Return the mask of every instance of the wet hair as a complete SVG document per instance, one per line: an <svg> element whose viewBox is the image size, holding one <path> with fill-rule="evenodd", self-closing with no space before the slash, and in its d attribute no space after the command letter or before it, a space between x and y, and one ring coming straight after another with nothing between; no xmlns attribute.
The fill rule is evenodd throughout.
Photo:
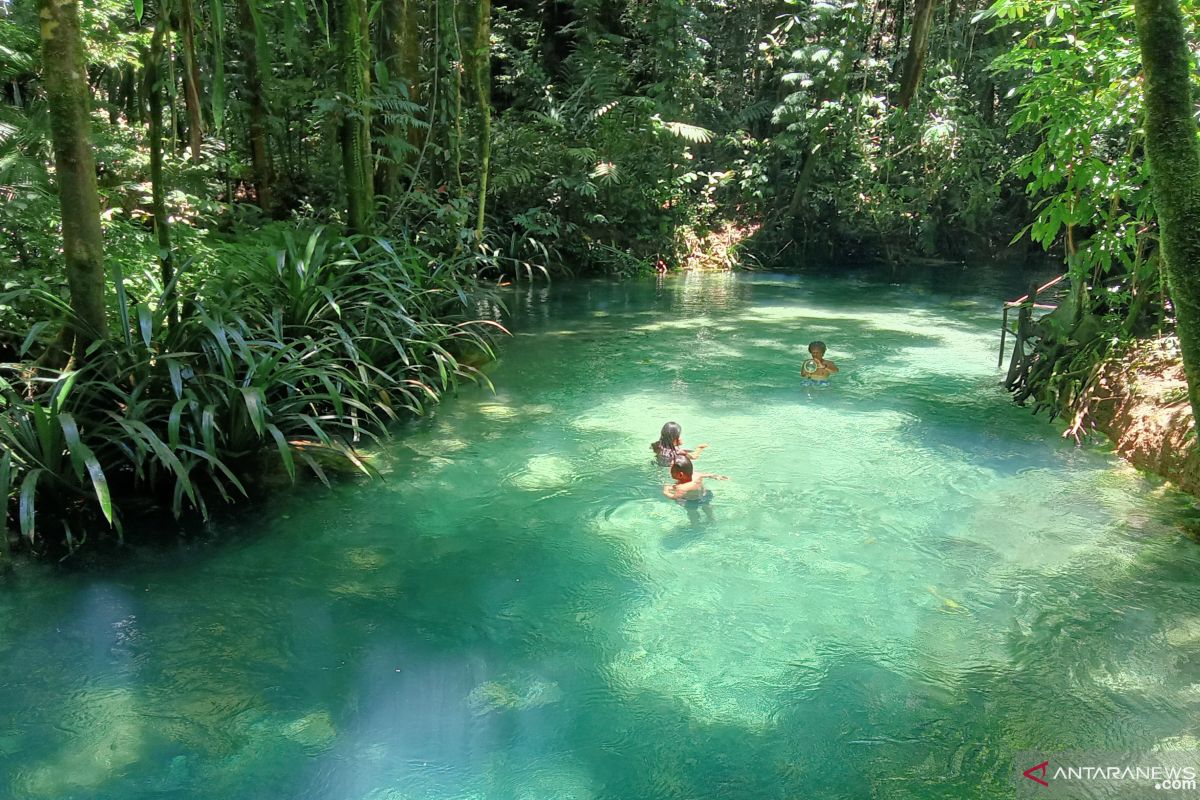
<svg viewBox="0 0 1200 800"><path fill-rule="evenodd" d="M685 454L679 452L675 457L671 467L671 473L673 477L680 477L675 473L680 473L689 480L692 478L694 467L691 458Z"/></svg>
<svg viewBox="0 0 1200 800"><path fill-rule="evenodd" d="M681 426L675 422L666 422L661 430L660 437L658 444L658 450L674 450L676 441L680 438L682 431Z"/></svg>
<svg viewBox="0 0 1200 800"><path fill-rule="evenodd" d="M663 427L659 439L650 445L660 466L670 466L677 455L676 442L680 437L682 430L680 424L673 422L668 422Z"/></svg>
<svg viewBox="0 0 1200 800"><path fill-rule="evenodd" d="M826 352L827 348L824 342L819 340L815 340L808 345L808 351L811 353L815 347L823 353Z"/></svg>

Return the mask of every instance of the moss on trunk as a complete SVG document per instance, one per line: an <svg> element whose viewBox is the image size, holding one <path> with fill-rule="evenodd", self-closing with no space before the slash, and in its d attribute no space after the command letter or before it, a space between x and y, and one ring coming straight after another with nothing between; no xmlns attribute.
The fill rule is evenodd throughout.
<svg viewBox="0 0 1200 800"><path fill-rule="evenodd" d="M183 53L185 101L188 118L189 146L191 151L191 159L197 163L201 158L203 125L199 90L200 78L195 48L195 26L192 0L180 0L180 35Z"/></svg>
<svg viewBox="0 0 1200 800"><path fill-rule="evenodd" d="M479 145L480 157L475 235L477 240L482 241L484 232L491 149L491 74L490 66L491 0L477 0L477 12L473 60L475 85L480 116Z"/></svg>
<svg viewBox="0 0 1200 800"><path fill-rule="evenodd" d="M343 110L341 128L343 172L345 177L349 226L353 232L363 234L370 233L373 208L369 102L371 55L367 10L365 0L342 0L340 27L340 65L347 108Z"/></svg>
<svg viewBox="0 0 1200 800"><path fill-rule="evenodd" d="M43 63L43 79L50 112L57 185L62 213L63 248L73 316L74 352L77 361L82 358L89 344L107 336L103 242L95 167L90 136L90 96L77 5L73 0L40 0L39 10Z"/></svg>
<svg viewBox="0 0 1200 800"><path fill-rule="evenodd" d="M167 21L165 16L158 21L153 34L150 47L143 55L144 68L150 111L148 130L154 228L157 239L161 281L164 289L170 286L174 276L169 219L166 208L163 169L163 127L162 122L163 106L162 63L164 55L164 41L167 30ZM178 317L174 308L173 291L164 298L171 308L170 316L173 321Z"/></svg>
<svg viewBox="0 0 1200 800"><path fill-rule="evenodd" d="M1161 248L1177 320L1177 327L1194 418L1200 419L1200 151L1191 92L1191 59L1183 21L1177 0L1135 0L1136 19L1145 75L1146 121L1146 145L1161 237Z"/></svg>
<svg viewBox="0 0 1200 800"><path fill-rule="evenodd" d="M267 135L268 129L268 115L263 90L263 76L264 65L260 63L258 47L258 30L255 11L250 4L256 0L239 0L239 40L244 72L243 76L249 113L249 126L251 158L253 178L258 206L268 213L275 213L275 201L273 189L274 178Z"/></svg>
<svg viewBox="0 0 1200 800"><path fill-rule="evenodd" d="M922 75L925 56L928 48L928 41L936 0L918 0L918 5L915 12L909 46L904 59L900 92L897 105L907 109L915 97Z"/></svg>

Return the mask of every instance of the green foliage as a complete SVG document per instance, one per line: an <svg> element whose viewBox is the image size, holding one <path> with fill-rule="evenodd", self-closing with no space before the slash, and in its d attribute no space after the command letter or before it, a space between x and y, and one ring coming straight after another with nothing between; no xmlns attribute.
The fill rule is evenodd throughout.
<svg viewBox="0 0 1200 800"><path fill-rule="evenodd" d="M1141 69L1130 5L1078 0L1056 3L1002 0L988 11L1014 29L1014 47L994 61L994 70L1020 75L1018 105L1009 122L1014 133L1036 132L1035 146L1015 162L1013 172L1026 181L1027 193L1039 199L1037 218L1023 231L1044 248L1056 245L1067 229L1080 229L1073 237L1076 252L1071 254L1073 274L1083 281L1089 275L1132 270L1140 249L1138 235L1154 217L1147 185L1147 168L1140 149L1142 106L1139 76ZM1042 24L1027 34L1023 22L1032 14Z"/></svg>
<svg viewBox="0 0 1200 800"><path fill-rule="evenodd" d="M436 262L412 246L380 239L336 243L319 229L304 238L284 235L280 248L253 267L204 280L177 324L168 323L164 301L168 287L157 287L153 300L130 303L127 334L97 350L82 369L60 375L27 362L4 366L0 386L0 443L9 455L3 467L8 483L4 488L22 534L34 547L75 546L97 516L118 525L122 509L139 496L161 497L177 516L190 511L206 515L214 496L225 501L247 494L262 469L263 452L274 452L278 466L292 478L303 465L325 481L332 455L369 474L373 471L354 449L387 433L388 422L419 412L460 380L482 378L468 360L489 357L492 323L472 322L469 316L488 297L460 265ZM61 314L66 309L56 297L38 297Z"/></svg>
<svg viewBox="0 0 1200 800"><path fill-rule="evenodd" d="M637 276L655 263L814 260L944 258L980 260L1003 253L1015 235L1065 257L1077 291L1060 327L1046 332L1063 367L1045 366L1045 399L1076 394L1091 362L1113 340L1169 324L1142 148L1139 67L1128 0L967 0L937 4L917 102L898 109L898 77L910 46L912 2L847 0L729 3L724 0L589 0L491 5L465 0L387 4L194 0L202 137L199 162L184 153L193 133L182 84L183 31L170 30L171 6L98 0L80 6L85 40L113 335L62 371L61 334L69 306L35 4L0 4L0 361L7 361L4 418L13 447L0 464L17 529L24 495L34 541L75 543L106 511L94 474L103 474L114 526L138 495L153 495L182 515L251 491L266 452L285 473L328 469L330 452L355 464L354 448L406 413L420 413L459 378L476 376L462 357L486 347L486 331L469 321L489 282L584 273ZM162 176L150 175L144 53L156 27L165 32ZM170 249L155 244L152 202L156 188L164 200ZM709 231L722 231L721 258L695 258ZM175 286L165 287L156 263L169 256L180 271ZM166 318L171 290L184 302L178 323ZM62 509L63 534L48 524L48 509ZM342 237L347 228L381 238ZM1186 2L1189 25L1200 10Z"/></svg>

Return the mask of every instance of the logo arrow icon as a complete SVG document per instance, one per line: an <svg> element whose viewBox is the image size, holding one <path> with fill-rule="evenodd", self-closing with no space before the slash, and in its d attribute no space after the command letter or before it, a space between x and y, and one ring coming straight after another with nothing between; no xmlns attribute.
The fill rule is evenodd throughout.
<svg viewBox="0 0 1200 800"><path fill-rule="evenodd" d="M1045 779L1049 763L1048 760L1026 770L1022 773L1025 777L1039 784L1044 787L1050 786ZM1040 773L1041 777L1039 777L1034 773Z"/></svg>

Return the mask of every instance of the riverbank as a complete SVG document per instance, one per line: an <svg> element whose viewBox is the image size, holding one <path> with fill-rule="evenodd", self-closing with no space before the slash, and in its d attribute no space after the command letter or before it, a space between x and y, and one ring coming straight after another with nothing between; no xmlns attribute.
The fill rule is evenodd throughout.
<svg viewBox="0 0 1200 800"><path fill-rule="evenodd" d="M1200 448L1194 447L1194 421L1186 392L1187 388L1177 341L1172 336L1141 341L1104 364L1085 401L1095 429L1109 437L1120 456L1134 465L1166 478L1188 493L1200 498Z"/></svg>

